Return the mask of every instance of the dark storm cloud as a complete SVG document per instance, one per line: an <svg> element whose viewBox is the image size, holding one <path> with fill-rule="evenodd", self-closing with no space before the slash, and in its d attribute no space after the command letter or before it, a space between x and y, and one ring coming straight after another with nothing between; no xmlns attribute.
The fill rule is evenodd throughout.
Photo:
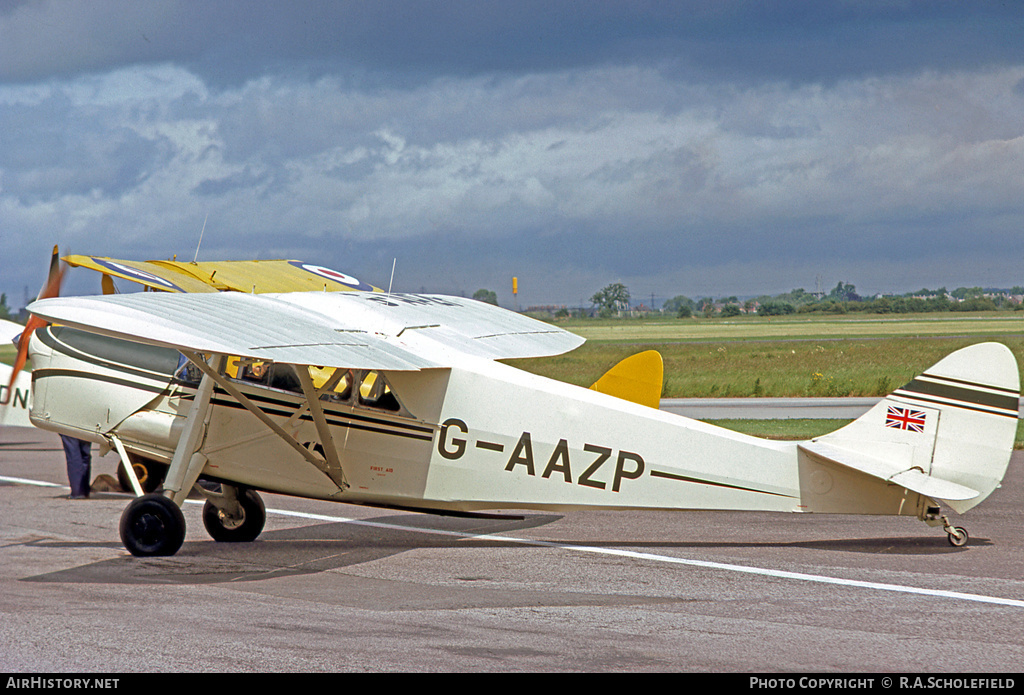
<svg viewBox="0 0 1024 695"><path fill-rule="evenodd" d="M146 174L158 165L158 145L126 127L111 127L80 111L63 95L55 95L41 103L30 106L23 104L0 104L0 169L3 173L3 193L27 200L39 199L46 200L69 194L84 194L94 191L106 196L117 197L139 183ZM40 110L47 112L47 118L40 118Z"/></svg>
<svg viewBox="0 0 1024 695"><path fill-rule="evenodd" d="M734 79L832 80L845 76L931 69L972 68L1018 61L1024 18L1014 2L820 2L816 0L756 4L739 0L658 2L520 0L494 3L475 0L378 0L359 2L331 0L282 3L275 0L206 3L189 1L103 0L88 2L47 2L9 2L0 6L0 80L25 82L109 70L133 64L172 61L194 69L210 83L223 85L290 69L311 74L347 74L355 79L394 80L483 73L548 71L611 62L668 62L682 70Z"/></svg>
<svg viewBox="0 0 1024 695"><path fill-rule="evenodd" d="M661 295L786 291L823 275L827 284L861 278L881 289L1000 282L1023 284L1015 258L1024 253L1019 185L1024 145L1024 14L1011 2L586 2L445 0L413 2L200 2L140 0L0 2L0 241L7 249L0 291L38 284L32 266L56 240L76 251L141 259L192 254L204 223L203 259L288 257L317 260L381 285L397 257L396 287L470 291L520 276L526 302L578 301L613 279L633 282Z"/></svg>

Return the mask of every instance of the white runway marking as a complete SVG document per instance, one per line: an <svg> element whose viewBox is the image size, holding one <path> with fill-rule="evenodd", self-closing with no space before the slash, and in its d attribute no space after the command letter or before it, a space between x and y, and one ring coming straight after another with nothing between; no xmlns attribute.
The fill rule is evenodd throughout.
<svg viewBox="0 0 1024 695"><path fill-rule="evenodd" d="M663 563L697 567L777 578L936 597L1024 608L1024 601L1020 600L943 590L921 588L902 585L854 580L802 573L698 560L633 551L613 549L596 546L585 546L500 535L480 534L411 527L326 515L267 509L268 513L320 521L354 524L387 529L451 536L476 540L487 540L554 548L572 551L616 556Z"/></svg>
<svg viewBox="0 0 1024 695"><path fill-rule="evenodd" d="M15 477L4 476L0 476L0 482L29 485L44 487L61 487L68 488L68 486L59 484Z"/></svg>
<svg viewBox="0 0 1024 695"><path fill-rule="evenodd" d="M810 574L698 560L633 551L568 544L502 535L480 534L415 527L355 519L345 517L268 508L266 513L296 518L334 523L343 523L392 530L438 535L477 540L486 540L553 548L570 551L615 556L662 563L696 567L761 576L925 596L1024 608L1024 600L1019 600L953 591L921 588L903 585L864 581ZM48 482L4 476L0 476L0 482L48 487L68 487ZM203 500L185 500L190 504L203 504Z"/></svg>

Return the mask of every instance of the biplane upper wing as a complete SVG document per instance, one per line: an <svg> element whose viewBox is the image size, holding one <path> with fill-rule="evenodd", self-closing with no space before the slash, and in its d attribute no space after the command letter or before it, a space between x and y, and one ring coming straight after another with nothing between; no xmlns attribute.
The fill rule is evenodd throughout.
<svg viewBox="0 0 1024 695"><path fill-rule="evenodd" d="M146 293L118 295L55 298L36 301L27 308L43 319L115 337L196 352L224 354L285 363L361 369L410 370L453 365L460 356L470 355L491 359L561 354L582 344L583 338L528 317L470 299L432 295L387 295L376 292L255 294L234 292L194 294Z"/></svg>
<svg viewBox="0 0 1024 695"><path fill-rule="evenodd" d="M292 260L261 260L186 262L174 260L133 261L81 255L68 255L62 259L71 266L88 268L106 275L131 281L153 290L172 292L207 293L222 291L236 291L250 293L273 293L315 291L381 291L349 275L318 265Z"/></svg>

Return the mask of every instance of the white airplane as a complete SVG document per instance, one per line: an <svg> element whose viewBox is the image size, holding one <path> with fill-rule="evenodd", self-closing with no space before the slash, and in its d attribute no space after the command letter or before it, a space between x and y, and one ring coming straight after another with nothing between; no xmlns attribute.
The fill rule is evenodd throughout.
<svg viewBox="0 0 1024 695"><path fill-rule="evenodd" d="M964 514L999 487L1012 451L1018 416L1019 380L1015 357L1003 344L983 343L959 350L886 398L861 418L836 432L804 442L766 441L655 409L662 381L660 356L652 352L624 361L589 390L522 372L497 360L559 354L579 346L583 339L557 328L493 306L458 297L355 291L341 292L164 294L159 293L40 299L27 309L52 325L37 330L30 343L34 393L31 420L38 427L87 439L117 451L123 462L145 460L166 468L162 493L145 493L133 473L130 481L138 496L124 509L120 537L132 555L171 555L178 551L187 533L180 506L193 487L207 498L202 520L211 536L218 541L252 541L261 533L266 514L256 490L357 504L446 513L469 513L497 509L569 510L587 508L682 510L739 510L912 516L944 529L954 547L967 543L967 531L951 524L941 505Z"/></svg>

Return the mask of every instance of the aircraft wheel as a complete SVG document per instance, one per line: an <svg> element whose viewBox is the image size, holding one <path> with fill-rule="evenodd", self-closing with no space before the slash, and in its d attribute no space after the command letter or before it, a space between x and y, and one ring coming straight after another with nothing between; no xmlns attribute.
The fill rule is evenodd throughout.
<svg viewBox="0 0 1024 695"><path fill-rule="evenodd" d="M961 547L966 545L969 537L966 529L959 527L952 527L950 531L948 531L947 536L948 542L955 547Z"/></svg>
<svg viewBox="0 0 1024 695"><path fill-rule="evenodd" d="M174 502L160 494L150 493L132 500L123 512L120 522L120 536L125 547L133 556L173 556L180 548L185 538L185 520L180 508Z"/></svg>
<svg viewBox="0 0 1024 695"><path fill-rule="evenodd" d="M237 519L229 516L208 500L205 504L203 510L203 522L210 536L215 540L221 542L251 542L259 536L263 529L266 518L265 506L260 496L252 489L239 490L238 497L240 508L240 515Z"/></svg>
<svg viewBox="0 0 1024 695"><path fill-rule="evenodd" d="M144 492L149 493L158 489L166 476L167 466L145 459L138 459L132 461L132 467ZM117 470L117 476L119 484L124 491L131 492L132 487L123 463L120 463Z"/></svg>

